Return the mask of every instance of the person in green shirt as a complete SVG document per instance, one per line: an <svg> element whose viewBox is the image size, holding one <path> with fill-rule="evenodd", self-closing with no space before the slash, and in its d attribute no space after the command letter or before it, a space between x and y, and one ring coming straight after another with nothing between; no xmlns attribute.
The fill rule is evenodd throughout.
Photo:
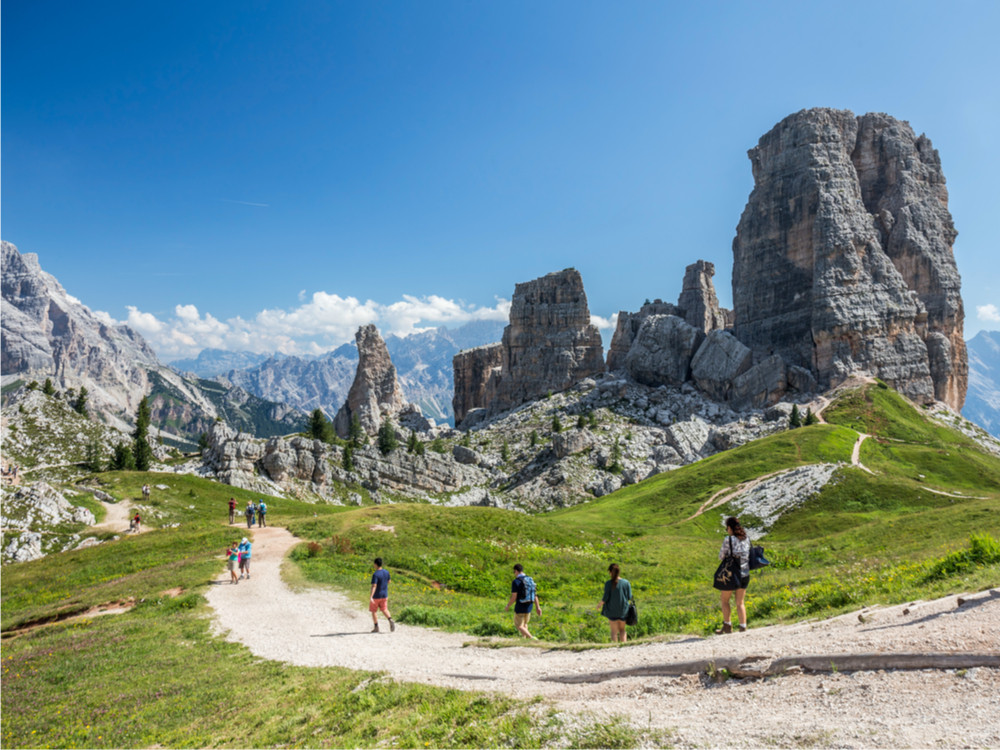
<svg viewBox="0 0 1000 750"><path fill-rule="evenodd" d="M612 562L608 570L611 576L604 586L604 592L601 603L600 614L608 619L610 630L611 641L625 643L627 639L625 620L632 595L631 588L629 581L620 577L620 567Z"/></svg>

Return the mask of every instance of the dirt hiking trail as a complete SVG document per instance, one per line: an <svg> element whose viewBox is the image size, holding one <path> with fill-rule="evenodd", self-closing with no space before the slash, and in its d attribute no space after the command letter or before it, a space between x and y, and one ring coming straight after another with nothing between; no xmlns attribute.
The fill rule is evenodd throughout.
<svg viewBox="0 0 1000 750"><path fill-rule="evenodd" d="M253 529L252 577L232 585L220 557L219 575L207 592L217 634L244 645L258 657L305 666L335 666L386 673L389 678L468 690L493 691L520 698L544 696L562 711L606 717L618 713L637 726L671 730L671 741L682 746L828 745L873 747L1000 746L1000 725L995 712L1000 693L1000 669L995 667L807 673L794 670L778 678L714 680L698 668L673 676L663 674L663 665L709 659L721 661L745 658L764 666L782 657L809 655L978 654L1000 659L1000 590L989 590L957 599L953 596L934 601L868 609L822 621L753 628L747 633L578 652L519 647L493 648L466 646L474 637L401 624L395 632L370 633L371 619L366 607L336 592L318 587L294 592L280 579L281 560L298 541L284 528ZM389 609L401 609L406 603L395 599L390 585ZM648 672L615 677L604 674L623 670ZM732 731L730 718L739 717L741 731ZM497 611L506 604L506 595L497 594ZM571 683L584 678L601 681ZM716 598L707 584L706 596Z"/></svg>

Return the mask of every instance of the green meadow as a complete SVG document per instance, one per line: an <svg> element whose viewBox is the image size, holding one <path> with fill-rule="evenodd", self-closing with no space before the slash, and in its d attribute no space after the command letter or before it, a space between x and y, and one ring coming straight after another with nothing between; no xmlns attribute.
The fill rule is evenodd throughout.
<svg viewBox="0 0 1000 750"><path fill-rule="evenodd" d="M585 648L606 642L606 623L596 614L608 563L617 562L633 586L640 611L637 640L706 634L718 624L717 593L710 587L728 505L695 514L717 492L770 473L819 461L842 464L827 487L779 519L762 541L774 565L754 574L747 598L750 626L828 616L867 605L888 604L992 586L1000 582L1000 542L995 515L1000 503L1000 461L957 432L937 425L890 389L875 385L845 395L825 411L826 423L783 432L574 507L537 515L486 508L446 508L414 503L345 508L269 498L269 525L286 526L304 541L291 553L297 579L342 590L362 603L367 598L372 557L382 556L393 577L392 608L399 621L465 632L501 646L516 634L505 606L514 562L521 562L537 582L545 616L531 620L533 632L554 647ZM649 737L607 717L566 725L542 703L392 682L378 675L331 668L302 668L254 659L246 649L212 636L203 592L223 570L222 551L246 526L228 526L226 502L231 495L241 507L258 495L190 476L107 472L93 478L122 503L136 499L143 483L168 485L152 494L154 531L4 569L2 581L2 739L4 747L361 746L425 747L512 746L627 747L642 743L669 744L669 736ZM137 603L127 614L80 617L97 604L124 600ZM862 445L861 460L875 475L849 465L858 430L875 436Z"/></svg>

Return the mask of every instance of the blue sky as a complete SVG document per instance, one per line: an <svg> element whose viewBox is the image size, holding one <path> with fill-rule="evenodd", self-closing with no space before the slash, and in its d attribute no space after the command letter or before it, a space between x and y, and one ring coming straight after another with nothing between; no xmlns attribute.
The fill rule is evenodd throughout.
<svg viewBox="0 0 1000 750"><path fill-rule="evenodd" d="M191 356L203 347L318 352L349 340L360 323L377 322L384 333L504 315L515 283L573 265L581 270L593 314L606 320L653 297L676 299L684 267L702 257L716 263L719 298L730 303L731 242L753 181L745 151L785 115L813 105L891 113L928 135L940 152L959 238L955 247L966 307L966 335L1000 327L1000 288L994 263L1000 109L1000 3L613 3L65 2L6 0L2 13L2 237L39 256L42 266L88 306L137 327L165 359Z"/></svg>

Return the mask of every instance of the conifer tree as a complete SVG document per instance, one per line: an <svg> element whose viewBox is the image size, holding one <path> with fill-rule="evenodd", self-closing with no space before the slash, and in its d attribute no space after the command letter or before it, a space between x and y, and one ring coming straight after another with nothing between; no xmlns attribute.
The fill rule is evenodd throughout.
<svg viewBox="0 0 1000 750"><path fill-rule="evenodd" d="M586 429L586 418L583 414L579 414L576 425L577 429Z"/></svg>
<svg viewBox="0 0 1000 750"><path fill-rule="evenodd" d="M91 440L86 449L85 467L90 471L94 473L100 472L104 467L104 463L102 459L100 447L96 440Z"/></svg>
<svg viewBox="0 0 1000 750"><path fill-rule="evenodd" d="M418 442L420 442L416 435L415 431L411 430L408 438L407 445L407 452L411 454L416 453L416 447Z"/></svg>
<svg viewBox="0 0 1000 750"><path fill-rule="evenodd" d="M309 433L311 437L328 443L332 442L333 435L332 424L326 417L321 408L316 408L310 413L309 428Z"/></svg>
<svg viewBox="0 0 1000 750"><path fill-rule="evenodd" d="M803 423L806 427L812 425L816 423L817 419L813 413L812 414L811 408L807 408L806 414Z"/></svg>
<svg viewBox="0 0 1000 750"><path fill-rule="evenodd" d="M623 468L621 462L622 454L620 445L617 437L612 448L608 470L612 473L618 474L622 472Z"/></svg>
<svg viewBox="0 0 1000 750"><path fill-rule="evenodd" d="M209 442L207 433L203 432L199 436L198 443L199 453L203 453L209 446Z"/></svg>
<svg viewBox="0 0 1000 750"><path fill-rule="evenodd" d="M596 414L592 410L587 413L588 420L588 424L591 429L596 429L598 425Z"/></svg>
<svg viewBox="0 0 1000 750"><path fill-rule="evenodd" d="M46 378L43 388L43 393L48 396L54 395L55 391L51 378Z"/></svg>
<svg viewBox="0 0 1000 750"><path fill-rule="evenodd" d="M110 470L135 470L135 462L132 450L128 443L119 443L115 446L114 451L110 464Z"/></svg>
<svg viewBox="0 0 1000 750"><path fill-rule="evenodd" d="M801 426L801 419L797 405L793 404L792 410L789 419L789 428L797 428Z"/></svg>
<svg viewBox="0 0 1000 750"><path fill-rule="evenodd" d="M398 440L396 436L395 429L390 419L387 419L382 422L378 432L378 448L383 455L386 455L398 447Z"/></svg>
<svg viewBox="0 0 1000 750"><path fill-rule="evenodd" d="M344 446L342 464L344 471L350 472L354 470L354 463L353 459L354 451L354 447L353 443L349 442Z"/></svg>
<svg viewBox="0 0 1000 750"><path fill-rule="evenodd" d="M539 436L537 430L532 430L530 435L529 442L532 447L534 447L538 444Z"/></svg>
<svg viewBox="0 0 1000 750"><path fill-rule="evenodd" d="M504 439L501 449L501 457L504 462L508 462L510 459L510 451L508 443L506 439Z"/></svg>
<svg viewBox="0 0 1000 750"><path fill-rule="evenodd" d="M151 418L151 414L148 399L144 395L139 404L136 420L136 425L133 435L133 442L132 453L136 471L148 471L152 462L152 449L148 441L148 432Z"/></svg>
<svg viewBox="0 0 1000 750"><path fill-rule="evenodd" d="M80 391L73 405L73 409L79 414L86 416L87 414L87 409L88 391L82 385Z"/></svg>
<svg viewBox="0 0 1000 750"><path fill-rule="evenodd" d="M355 447L361 447L367 443L367 436L361 425L359 416L355 413L352 417L349 430L349 439Z"/></svg>
<svg viewBox="0 0 1000 750"><path fill-rule="evenodd" d="M553 433L560 433L562 430L562 426L561 421L557 413L553 418L552 423L552 429L551 427Z"/></svg>

